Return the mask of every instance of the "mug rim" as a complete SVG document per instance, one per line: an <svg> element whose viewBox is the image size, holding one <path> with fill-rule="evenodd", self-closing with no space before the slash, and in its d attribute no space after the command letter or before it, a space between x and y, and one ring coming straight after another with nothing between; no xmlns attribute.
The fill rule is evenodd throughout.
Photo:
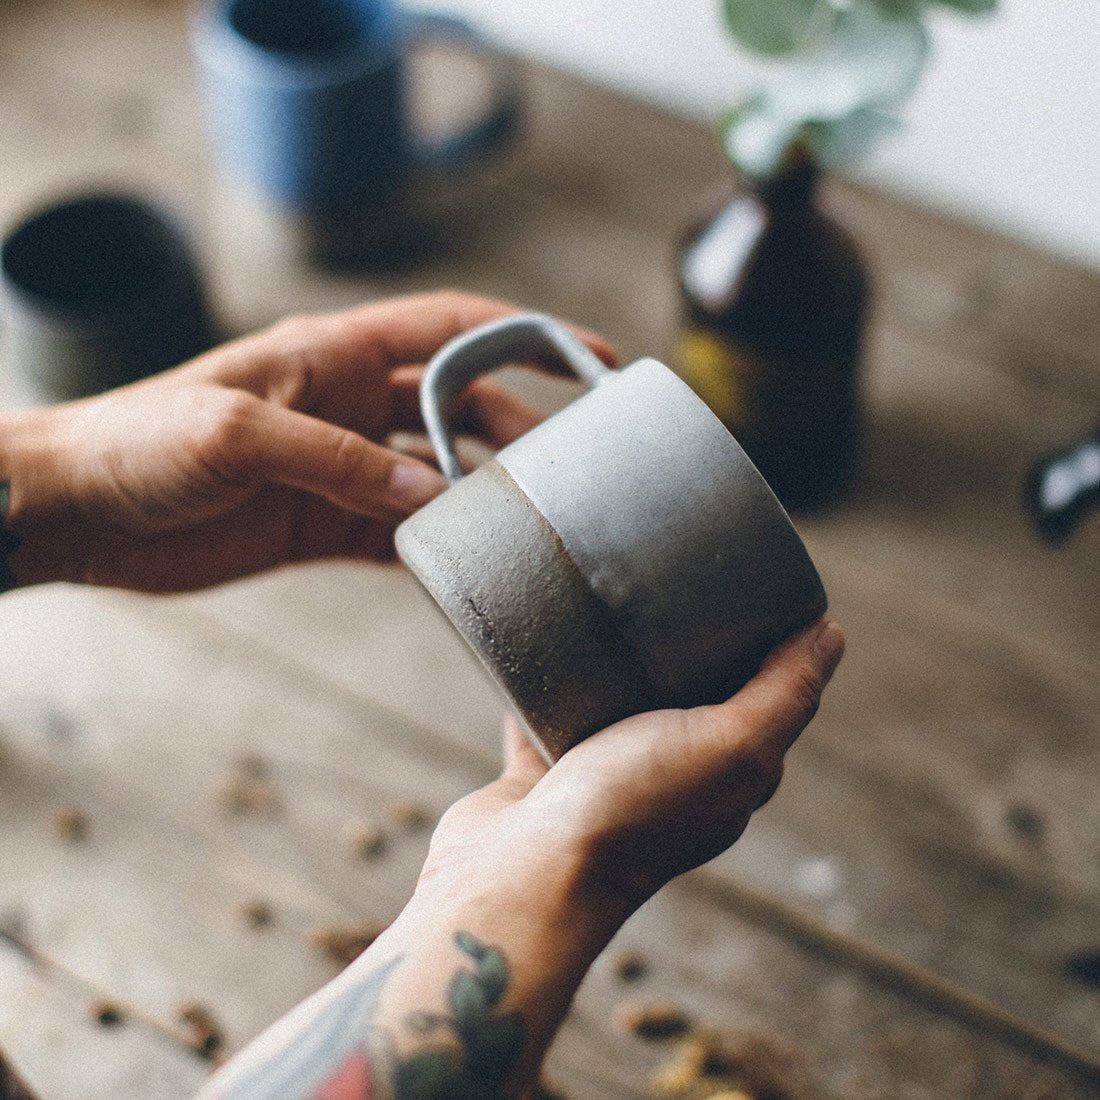
<svg viewBox="0 0 1100 1100"><path fill-rule="evenodd" d="M296 54L263 46L242 34L231 24L230 9L235 0L200 0L191 17L191 36L195 55L204 68L220 75L274 88L307 89L345 82L373 74L394 63L401 55L412 19L407 13L395 9L387 16L389 33L384 39L335 51L316 54Z"/></svg>

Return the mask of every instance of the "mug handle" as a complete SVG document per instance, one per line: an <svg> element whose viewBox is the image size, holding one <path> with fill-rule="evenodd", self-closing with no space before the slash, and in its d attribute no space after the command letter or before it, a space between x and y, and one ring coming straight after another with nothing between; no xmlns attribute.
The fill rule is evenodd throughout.
<svg viewBox="0 0 1100 1100"><path fill-rule="evenodd" d="M413 159L417 172L428 174L445 174L475 161L502 147L516 134L520 117L520 88L513 67L503 55L493 49L484 37L467 22L457 17L438 13L425 13L411 16L408 32L413 40L436 40L466 46L484 56L493 82L492 104L484 116L466 128L438 140L418 142L413 149Z"/></svg>
<svg viewBox="0 0 1100 1100"><path fill-rule="evenodd" d="M452 485L464 475L445 420L445 410L464 388L479 376L509 363L542 356L549 356L561 360L592 388L615 374L591 350L562 323L547 315L526 313L483 325L455 338L442 347L428 364L420 385L420 406L427 433L444 475Z"/></svg>

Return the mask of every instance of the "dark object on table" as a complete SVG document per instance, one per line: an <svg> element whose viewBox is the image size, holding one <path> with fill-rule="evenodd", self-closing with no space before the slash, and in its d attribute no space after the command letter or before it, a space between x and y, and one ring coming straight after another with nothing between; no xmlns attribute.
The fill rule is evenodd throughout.
<svg viewBox="0 0 1100 1100"><path fill-rule="evenodd" d="M92 193L53 203L31 214L7 235L0 249L5 361L34 401L60 401L83 397L137 380L190 358L211 346L216 338L197 267L183 233L168 216L142 200L124 195Z"/></svg>
<svg viewBox="0 0 1100 1100"><path fill-rule="evenodd" d="M1100 987L1100 950L1082 952L1072 957L1067 964L1067 970L1070 975L1080 982L1098 987Z"/></svg>
<svg viewBox="0 0 1100 1100"><path fill-rule="evenodd" d="M224 1036L221 1028L207 1008L198 1002L188 1002L181 1006L178 1013L178 1020L186 1030L185 1043L194 1053L209 1061L217 1061L224 1044Z"/></svg>
<svg viewBox="0 0 1100 1100"><path fill-rule="evenodd" d="M1039 532L1049 541L1058 542L1068 537L1082 518L1100 502L1100 425L1090 435L1080 442L1066 449L1041 458L1032 469L1026 482L1025 504Z"/></svg>
<svg viewBox="0 0 1100 1100"><path fill-rule="evenodd" d="M679 279L686 315L678 365L680 372L734 434L785 506L793 510L811 509L827 502L844 484L852 464L859 428L858 371L868 295L868 280L863 262L850 236L815 205L818 169L804 157L775 179L746 184L732 199L727 194L718 212L691 230L679 256Z"/></svg>
<svg viewBox="0 0 1100 1100"><path fill-rule="evenodd" d="M99 1026L109 1028L118 1026L124 1022L126 1015L125 1010L118 1004L109 1000L97 1000L91 1007L92 1017Z"/></svg>

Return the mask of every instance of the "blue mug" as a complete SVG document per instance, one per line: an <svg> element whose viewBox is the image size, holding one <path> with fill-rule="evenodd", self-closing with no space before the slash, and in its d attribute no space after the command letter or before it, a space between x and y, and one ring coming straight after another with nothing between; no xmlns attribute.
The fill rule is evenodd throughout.
<svg viewBox="0 0 1100 1100"><path fill-rule="evenodd" d="M282 209L309 216L341 218L384 206L422 177L444 177L501 147L517 129L520 96L510 67L465 22L447 16L407 14L389 0L213 0L200 6L193 28L193 44L200 71L202 92L216 153L227 171ZM405 112L405 62L409 49L426 38L468 45L486 57L493 81L492 103L486 113L471 126L435 142L421 141L412 134Z"/></svg>

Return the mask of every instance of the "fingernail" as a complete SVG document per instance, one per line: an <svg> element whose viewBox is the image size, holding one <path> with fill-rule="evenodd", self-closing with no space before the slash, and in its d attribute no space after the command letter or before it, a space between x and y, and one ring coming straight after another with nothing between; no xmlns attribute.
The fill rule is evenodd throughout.
<svg viewBox="0 0 1100 1100"><path fill-rule="evenodd" d="M411 510L418 508L427 503L446 488L446 481L438 472L423 464L412 462L398 462L393 468L389 483L389 492L394 501L403 505Z"/></svg>
<svg viewBox="0 0 1100 1100"><path fill-rule="evenodd" d="M826 683L831 678L843 654L845 646L845 637L843 632L837 624L831 620L827 620L818 631L814 641L815 652L821 664Z"/></svg>

